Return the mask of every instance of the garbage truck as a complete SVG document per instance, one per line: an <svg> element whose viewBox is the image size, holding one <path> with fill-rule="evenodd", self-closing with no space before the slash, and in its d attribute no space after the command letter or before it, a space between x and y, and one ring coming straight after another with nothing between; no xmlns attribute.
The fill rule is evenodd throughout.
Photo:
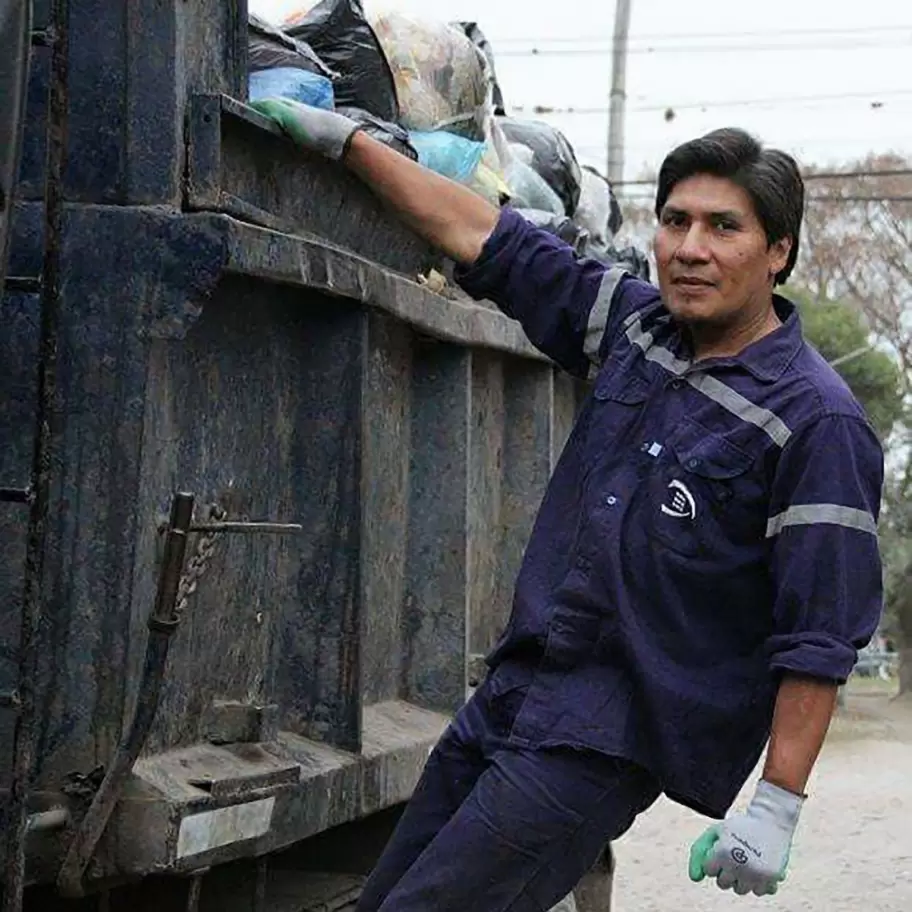
<svg viewBox="0 0 912 912"><path fill-rule="evenodd" d="M247 9L244 0L0 1L2 332L0 336L0 777L3 912L207 912L329 912L351 908L442 730L484 673L483 658L507 618L515 573L541 496L586 390L536 351L511 319L449 290L450 264L385 213L370 193L333 164L305 156L246 104ZM577 895L581 908L608 909L610 853Z"/></svg>

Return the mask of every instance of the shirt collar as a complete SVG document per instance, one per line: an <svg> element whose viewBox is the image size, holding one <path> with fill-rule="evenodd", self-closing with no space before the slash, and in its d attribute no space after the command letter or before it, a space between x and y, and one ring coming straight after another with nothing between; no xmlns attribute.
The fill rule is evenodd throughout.
<svg viewBox="0 0 912 912"><path fill-rule="evenodd" d="M782 325L772 332L750 345L736 356L716 359L709 359L693 367L697 368L703 364L709 369L727 366L742 367L762 382L772 383L779 379L798 353L803 344L803 339L799 315L795 305L782 296L774 295L773 300L774 307Z"/></svg>

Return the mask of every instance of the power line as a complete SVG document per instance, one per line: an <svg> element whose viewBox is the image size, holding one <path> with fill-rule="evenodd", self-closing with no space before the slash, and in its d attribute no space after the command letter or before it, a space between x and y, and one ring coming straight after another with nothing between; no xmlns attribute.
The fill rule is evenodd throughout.
<svg viewBox="0 0 912 912"><path fill-rule="evenodd" d="M887 196L871 195L855 195L845 196L834 194L808 195L804 202L811 203L848 203L869 202L890 203L888 202L912 203L912 195ZM622 205L626 201L654 201L654 195L643 193L634 193L632 194L624 194L619 197L619 201Z"/></svg>
<svg viewBox="0 0 912 912"><path fill-rule="evenodd" d="M876 137L873 141L857 134L850 136L827 136L795 138L777 144L771 141L770 145L779 145L802 154L804 150L823 147L829 149L838 145L869 143L861 153L851 156L843 153L842 158L852 157L860 159L873 152L871 143L875 141L879 148L885 151L905 158L909 143L909 135ZM674 147L685 140L670 140L666 141L627 143L627 149L637 154L649 153L653 157L658 156L662 158ZM591 144L579 144L574 147L578 154L587 154L604 150L602 146Z"/></svg>
<svg viewBox="0 0 912 912"><path fill-rule="evenodd" d="M832 179L874 178L893 177L912 177L912 168L904 168L900 169L864 170L820 172L809 172L801 175L805 182L817 180ZM639 179L616 182L612 186L647 186L656 184L656 179Z"/></svg>
<svg viewBox="0 0 912 912"><path fill-rule="evenodd" d="M835 203L850 202L907 202L912 203L912 195L898 195L888 196L866 195L850 195L827 194L823 195L812 195L805 198L810 202L831 202Z"/></svg>
<svg viewBox="0 0 912 912"><path fill-rule="evenodd" d="M653 41L691 39L754 38L772 38L795 35L853 35L886 32L891 34L905 30L912 30L912 23L903 25L868 26L841 28L782 29L743 31L694 33L642 33L631 37L631 41ZM494 43L497 47L510 44L583 44L591 42L593 38L592 34L560 37L546 36L517 38L507 37L497 39Z"/></svg>
<svg viewBox="0 0 912 912"><path fill-rule="evenodd" d="M841 50L846 51L872 49L900 49L909 47L912 43L908 37L898 36L891 40L872 42L860 42L852 41L833 43L744 44L660 46L629 47L628 54L678 54L780 52L823 50ZM558 48L536 47L520 49L501 49L498 53L498 58L578 57L606 56L611 53L611 46L605 45L600 47Z"/></svg>
<svg viewBox="0 0 912 912"><path fill-rule="evenodd" d="M807 102L813 102L872 99L871 104L877 104L879 98L912 96L911 90L889 90L882 92L846 93L799 96L786 96L737 100L730 100L642 106L628 108L628 113L663 112L671 109L675 111L736 107L771 104L782 105L801 104ZM579 106L557 107L538 104L534 105L513 106L513 111L520 113L525 112L527 108L536 115L564 114L585 115L606 114L610 109L606 106Z"/></svg>

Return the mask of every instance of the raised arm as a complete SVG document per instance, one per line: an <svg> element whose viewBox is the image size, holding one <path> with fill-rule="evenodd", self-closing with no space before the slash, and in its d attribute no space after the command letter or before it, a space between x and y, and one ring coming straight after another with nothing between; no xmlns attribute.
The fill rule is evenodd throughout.
<svg viewBox="0 0 912 912"><path fill-rule="evenodd" d="M498 221L499 211L474 192L423 167L362 132L354 121L338 113L312 108L284 98L256 101L251 106L276 122L297 144L330 159L342 162L357 175L415 232L457 263L469 265L476 261Z"/></svg>
<svg viewBox="0 0 912 912"><path fill-rule="evenodd" d="M421 166L362 132L354 134L344 161L347 167L367 184L411 229L453 260L465 266L475 263L480 256L485 243L498 223L499 210L472 191Z"/></svg>
<svg viewBox="0 0 912 912"><path fill-rule="evenodd" d="M266 99L252 106L276 122L299 146L345 164L410 228L458 264L457 280L473 298L492 300L509 316L519 321L533 344L569 372L583 377L600 365L605 343L632 310L647 306L659 298L655 288L592 260L580 259L562 240L536 227L510 209L498 210L472 191L417 164L360 131L356 123L338 113L311 108L287 99Z"/></svg>

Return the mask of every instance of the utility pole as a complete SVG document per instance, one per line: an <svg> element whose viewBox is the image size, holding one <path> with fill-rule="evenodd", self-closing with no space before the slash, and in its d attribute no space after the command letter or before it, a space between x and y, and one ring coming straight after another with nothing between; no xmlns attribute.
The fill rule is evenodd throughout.
<svg viewBox="0 0 912 912"><path fill-rule="evenodd" d="M626 98L626 71L628 36L631 11L631 0L616 0L616 4L612 56L612 80L610 96L607 165L607 176L610 183L616 187L623 179L624 157L624 125Z"/></svg>

